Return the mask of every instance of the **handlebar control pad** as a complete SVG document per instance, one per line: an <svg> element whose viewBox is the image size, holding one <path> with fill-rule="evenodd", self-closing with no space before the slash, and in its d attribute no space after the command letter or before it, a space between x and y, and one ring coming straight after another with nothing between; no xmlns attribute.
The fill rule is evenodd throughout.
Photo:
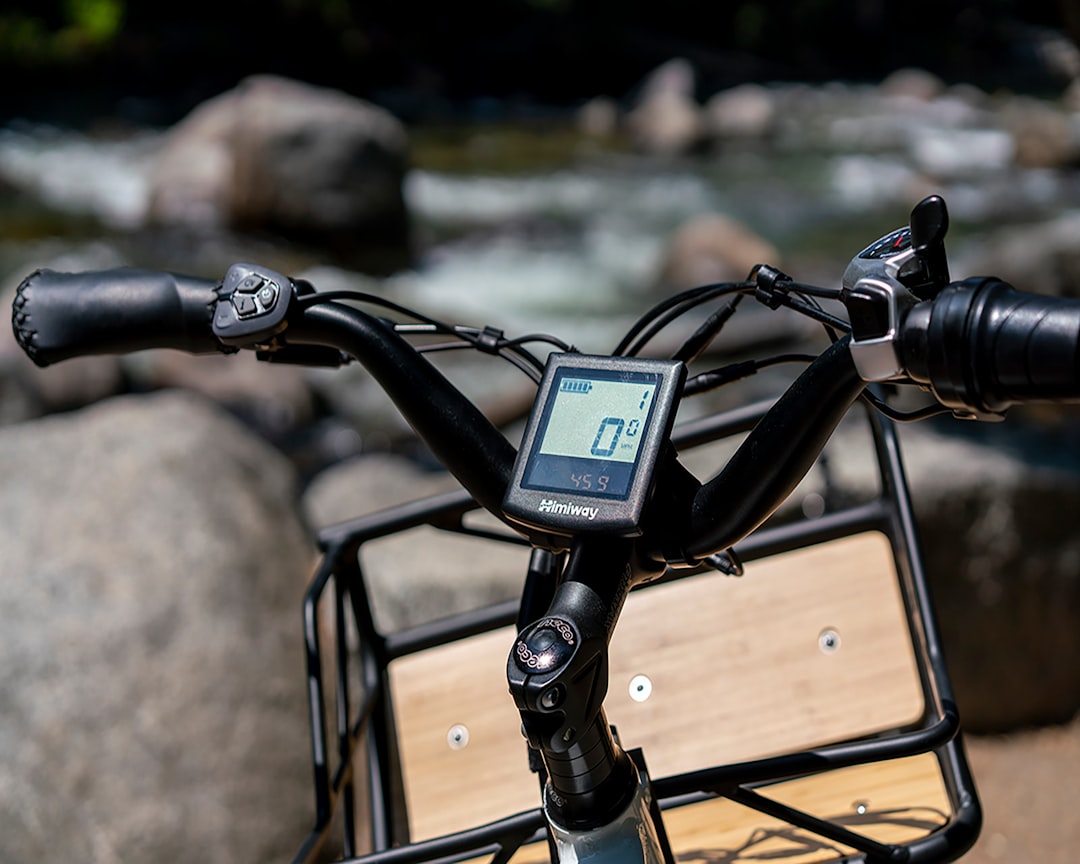
<svg viewBox="0 0 1080 864"><path fill-rule="evenodd" d="M224 344L245 347L269 341L284 329L293 285L288 278L270 269L256 265L238 263L229 267L222 285L221 298L216 305L212 325L215 336Z"/></svg>

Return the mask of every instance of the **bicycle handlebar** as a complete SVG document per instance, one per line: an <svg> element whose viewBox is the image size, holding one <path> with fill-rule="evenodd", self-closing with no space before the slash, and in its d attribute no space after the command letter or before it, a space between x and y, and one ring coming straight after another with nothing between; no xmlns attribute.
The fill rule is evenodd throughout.
<svg viewBox="0 0 1080 864"><path fill-rule="evenodd" d="M992 278L950 284L933 299L914 303L898 323L893 337L907 375L960 415L994 420L1013 403L1039 399L1068 400L1080 398L1080 301L1026 294ZM672 457L658 473L655 501L640 552L655 561L691 565L738 542L771 515L811 467L838 422L865 388L846 336L839 339L805 370L758 424L719 475L702 485ZM237 351L235 338L225 342L215 336L214 318L236 306L220 283L166 273L122 269L88 273L34 272L19 287L12 312L18 343L39 367L80 355L168 347L194 353ZM478 409L387 322L354 307L330 301L292 304L282 330L274 330L274 347L330 346L357 358L373 375L433 453L483 507L505 521L501 508L515 455L514 448ZM537 545L564 549L566 541L507 522ZM250 347L265 347L266 338L252 336Z"/></svg>
<svg viewBox="0 0 1080 864"><path fill-rule="evenodd" d="M291 343L333 346L356 358L379 383L434 454L485 509L502 519L501 505L516 453L513 447L478 408L405 340L382 321L361 310L335 303L303 307L302 314L289 324L288 337ZM546 539L537 533L535 540L543 545Z"/></svg>
<svg viewBox="0 0 1080 864"><path fill-rule="evenodd" d="M821 453L831 433L867 385L859 378L851 358L847 336L836 341L796 379L753 429L718 476L702 486L694 496L688 519L681 529L672 524L671 537L679 537L683 543L681 559L691 563L733 546L765 521L795 488Z"/></svg>

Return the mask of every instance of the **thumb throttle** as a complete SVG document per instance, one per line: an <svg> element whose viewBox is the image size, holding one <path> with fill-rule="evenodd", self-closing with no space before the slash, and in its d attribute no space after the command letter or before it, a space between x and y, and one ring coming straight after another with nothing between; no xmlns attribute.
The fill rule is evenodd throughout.
<svg viewBox="0 0 1080 864"><path fill-rule="evenodd" d="M901 282L917 297L924 299L932 298L949 283L949 271L944 241L949 225L949 215L943 198L934 195L925 198L916 205L910 216L910 241L919 265Z"/></svg>
<svg viewBox="0 0 1080 864"><path fill-rule="evenodd" d="M851 291L863 279L895 281L918 299L930 299L949 283L949 271L944 242L949 225L949 217L945 202L940 196L934 195L923 199L912 210L908 224L885 235L860 252L847 266L842 279L844 290Z"/></svg>

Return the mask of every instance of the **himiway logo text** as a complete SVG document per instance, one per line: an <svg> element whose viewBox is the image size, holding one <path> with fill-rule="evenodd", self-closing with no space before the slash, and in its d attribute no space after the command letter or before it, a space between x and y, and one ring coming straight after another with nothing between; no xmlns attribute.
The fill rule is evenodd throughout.
<svg viewBox="0 0 1080 864"><path fill-rule="evenodd" d="M599 508L574 504L566 501L545 498L540 500L537 512L580 517L584 517L591 521L598 515Z"/></svg>

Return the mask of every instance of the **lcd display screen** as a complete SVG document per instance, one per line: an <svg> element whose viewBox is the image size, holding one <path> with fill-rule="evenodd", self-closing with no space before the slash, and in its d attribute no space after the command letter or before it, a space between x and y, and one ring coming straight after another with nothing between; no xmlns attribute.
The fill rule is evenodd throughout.
<svg viewBox="0 0 1080 864"><path fill-rule="evenodd" d="M641 372L610 372L570 367L559 371L540 419L539 429L522 483L527 488L566 492L603 498L624 499L628 496L639 459L641 443L648 428L661 375Z"/></svg>

